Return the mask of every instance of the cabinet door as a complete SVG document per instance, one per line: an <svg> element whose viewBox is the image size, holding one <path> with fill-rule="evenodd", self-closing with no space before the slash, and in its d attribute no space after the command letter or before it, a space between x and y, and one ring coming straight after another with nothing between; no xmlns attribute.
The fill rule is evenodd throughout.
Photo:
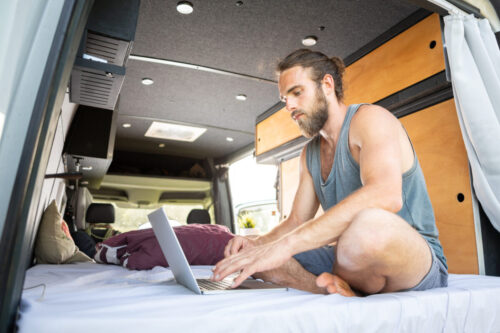
<svg viewBox="0 0 500 333"><path fill-rule="evenodd" d="M454 100L452 99L407 116L400 119L409 134L415 149L423 171L431 201L434 209L439 235L449 267L449 272L478 274L478 262L474 222L468 161L456 113Z"/></svg>
<svg viewBox="0 0 500 333"><path fill-rule="evenodd" d="M347 67L344 78L346 90L345 99L345 104L364 103L373 103L423 80L444 70L445 66L439 18L438 14L433 14L396 36Z"/></svg>

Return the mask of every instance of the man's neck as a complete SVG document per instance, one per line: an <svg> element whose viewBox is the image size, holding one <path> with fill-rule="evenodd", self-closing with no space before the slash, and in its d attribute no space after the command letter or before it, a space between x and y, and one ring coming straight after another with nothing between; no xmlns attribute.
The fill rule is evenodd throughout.
<svg viewBox="0 0 500 333"><path fill-rule="evenodd" d="M328 114L328 120L320 131L319 133L323 138L329 146L333 147L336 145L347 111L347 106L341 102L337 104L337 101L333 101L329 103Z"/></svg>

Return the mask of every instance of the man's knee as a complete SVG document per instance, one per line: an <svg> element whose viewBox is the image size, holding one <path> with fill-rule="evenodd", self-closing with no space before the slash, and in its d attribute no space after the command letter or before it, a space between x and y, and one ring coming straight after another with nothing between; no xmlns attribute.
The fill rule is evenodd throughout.
<svg viewBox="0 0 500 333"><path fill-rule="evenodd" d="M338 264L346 268L358 269L363 268L359 266L369 265L373 258L383 255L386 253L391 241L390 223L391 213L381 209L365 209L356 215L349 226L339 239L337 247L337 260Z"/></svg>

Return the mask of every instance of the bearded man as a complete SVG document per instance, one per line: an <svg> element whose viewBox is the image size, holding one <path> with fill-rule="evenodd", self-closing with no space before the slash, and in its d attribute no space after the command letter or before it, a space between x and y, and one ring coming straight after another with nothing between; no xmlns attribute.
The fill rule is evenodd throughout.
<svg viewBox="0 0 500 333"><path fill-rule="evenodd" d="M421 290L446 286L448 277L446 261L438 236L434 215L421 168L411 143L402 125L389 111L376 105L360 104L346 106L343 102L343 88L342 77L345 67L339 58L330 58L319 52L301 49L287 56L278 64L280 96L286 108L305 136L313 139L303 148L300 158L300 181L289 217L268 233L253 239L237 236L229 242L225 250L225 258L215 266L212 279L217 281L239 270L240 274L234 281L234 288L251 275L279 284L316 293L338 293L345 296L352 296L356 293L369 294L409 290ZM320 203L325 213L314 219Z"/></svg>

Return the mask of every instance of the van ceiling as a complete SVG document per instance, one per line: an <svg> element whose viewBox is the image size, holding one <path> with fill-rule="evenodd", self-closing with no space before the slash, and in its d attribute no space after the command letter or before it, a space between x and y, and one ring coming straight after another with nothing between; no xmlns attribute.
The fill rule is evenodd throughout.
<svg viewBox="0 0 500 333"><path fill-rule="evenodd" d="M191 0L195 11L189 15L182 15L176 11L177 0L150 0L141 2L138 24L132 54L136 55L192 64L263 79L259 80L131 59L127 62L127 71L120 98L116 150L204 158L210 157L219 158L235 152L254 142L255 118L280 101L274 69L279 60L291 52L302 47L301 41L305 36L314 35L318 37L318 43L311 49L344 58L353 53L420 8L408 1L390 0L292 0L243 0L243 5L237 6L237 0ZM152 121L165 121L206 127L207 131L193 143L171 141L148 138L144 135ZM154 85L146 86L141 83L142 78L154 79ZM235 99L237 94L245 94L248 99L243 102ZM122 123L130 123L133 127L123 128ZM234 138L234 142L227 142L226 137ZM158 143L165 143L165 148L159 148Z"/></svg>

